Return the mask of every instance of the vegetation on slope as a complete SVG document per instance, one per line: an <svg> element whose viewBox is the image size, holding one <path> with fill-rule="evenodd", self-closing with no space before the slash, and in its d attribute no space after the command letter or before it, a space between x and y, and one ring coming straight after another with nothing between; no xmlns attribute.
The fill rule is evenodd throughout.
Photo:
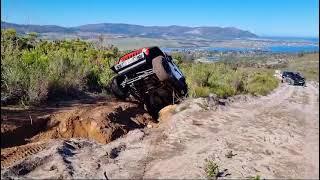
<svg viewBox="0 0 320 180"><path fill-rule="evenodd" d="M109 67L119 55L118 49L114 47L100 47L96 45L79 40L43 41L36 39L36 34L32 33L27 36L18 36L14 30L10 29L1 32L1 94L2 98L8 98L12 100L36 103L52 98L60 96L73 96L82 90L95 91L101 91L106 85L113 74Z"/></svg>
<svg viewBox="0 0 320 180"><path fill-rule="evenodd" d="M304 77L308 80L312 80L319 81L319 53L311 53L309 54L300 54L298 58L296 58L289 62L287 67L283 68L283 70L297 71L303 74Z"/></svg>
<svg viewBox="0 0 320 180"><path fill-rule="evenodd" d="M208 96L211 92L223 98L239 94L245 94L249 93L255 95L265 95L271 91L278 86L278 80L273 76L273 72L269 70L265 69L247 68L233 68L232 66L222 63L202 64L204 63L192 63L188 64L184 64L180 65L182 70L186 75L187 83L189 87L189 93L191 97L201 97Z"/></svg>
<svg viewBox="0 0 320 180"><path fill-rule="evenodd" d="M251 57L225 57L223 60L224 63L236 68L243 67L248 67L263 68L273 70L292 71L299 72L304 75L307 80L312 80L319 81L319 52L311 52L307 53L305 52L301 52L296 54L275 54L259 56L259 55Z"/></svg>
<svg viewBox="0 0 320 180"><path fill-rule="evenodd" d="M72 97L79 95L79 93L86 91L102 92L107 86L110 80L114 75L110 68L119 57L126 52L120 52L115 46L103 47L101 42L95 44L77 39L71 40L65 40L45 41L37 38L37 34L31 33L26 36L18 36L14 29L1 30L1 93L2 99L6 99L15 103L19 102L28 103L40 103L48 100L48 99ZM272 75L272 72L264 69L246 68L242 67L238 68L226 63L217 63L207 64L195 63L188 61L184 61L183 56L177 57L178 63L186 77L191 97L207 96L210 93L214 93L221 97L226 97L243 93L250 93L256 95L265 95L277 86L278 82Z"/></svg>

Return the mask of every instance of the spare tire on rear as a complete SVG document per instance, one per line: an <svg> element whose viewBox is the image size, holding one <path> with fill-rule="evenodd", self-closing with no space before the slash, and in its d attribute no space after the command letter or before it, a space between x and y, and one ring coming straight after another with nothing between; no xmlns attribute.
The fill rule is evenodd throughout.
<svg viewBox="0 0 320 180"><path fill-rule="evenodd" d="M116 97L119 99L124 100L128 97L128 88L124 87L124 88L120 85L121 81L120 82L121 78L122 77L117 76L113 78L112 78L110 86L111 91L115 96Z"/></svg>
<svg viewBox="0 0 320 180"><path fill-rule="evenodd" d="M160 81L164 81L168 79L169 78L169 74L166 71L163 65L164 59L164 57L162 56L158 56L153 59L152 60L152 65L153 71L156 75Z"/></svg>

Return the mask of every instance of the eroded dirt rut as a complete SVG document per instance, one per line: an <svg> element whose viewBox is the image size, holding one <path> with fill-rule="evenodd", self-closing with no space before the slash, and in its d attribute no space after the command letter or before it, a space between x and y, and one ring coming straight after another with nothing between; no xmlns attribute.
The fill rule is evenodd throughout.
<svg viewBox="0 0 320 180"><path fill-rule="evenodd" d="M259 175L263 178L290 178L315 179L319 178L319 85L310 81L307 87L290 86L283 84L268 96L237 100L228 106L220 106L211 111L208 102L204 99L190 99L179 105L167 107L161 113L162 118L156 127L132 130L122 137L107 144L103 144L83 139L72 138L68 140L58 139L46 141L50 145L25 158L10 165L1 172L1 177L48 178L160 178L182 179L205 178L204 168L205 158L210 159L217 163L221 172L221 176L227 178L247 178ZM55 137L77 137L83 131L77 130L72 131L74 136L68 133L64 134L62 129L66 126L61 124L53 131L49 130L45 133L41 133L31 138L31 142L39 143L41 139L51 139ZM89 109L76 110L71 114L78 114L74 116L65 116L65 120L79 116L76 120L83 118L102 119L95 116L107 118L99 113L93 113L99 111L98 107L91 107L93 111ZM109 109L107 119L119 119L120 113L111 114L114 109ZM95 127L96 125L85 126L86 120L77 129ZM94 121L99 127L100 121ZM53 120L59 116L50 117ZM96 134L91 131L86 134ZM233 155L228 156L231 150ZM74 127L72 123L67 126ZM96 127L94 132L98 131Z"/></svg>
<svg viewBox="0 0 320 180"><path fill-rule="evenodd" d="M135 129L142 128L152 121L154 121L149 114L145 111L141 105L135 102L123 102L111 101L86 106L80 105L69 108L62 107L55 112L50 114L42 113L41 116L35 116L32 120L29 113L25 112L20 114L21 118L25 117L25 121L16 122L12 122L12 112L4 114L6 118L4 121L2 118L1 129L1 167L7 167L20 160L28 156L36 153L43 149L47 144L47 140L56 139L85 138L99 143L106 144L120 137L129 131Z"/></svg>

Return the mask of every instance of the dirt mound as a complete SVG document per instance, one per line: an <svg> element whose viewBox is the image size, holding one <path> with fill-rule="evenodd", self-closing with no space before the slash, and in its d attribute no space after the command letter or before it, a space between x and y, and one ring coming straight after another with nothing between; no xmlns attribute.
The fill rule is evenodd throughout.
<svg viewBox="0 0 320 180"><path fill-rule="evenodd" d="M146 124L153 119L139 106L135 104L124 103L122 104L111 108L103 106L83 108L57 114L50 116L50 117L46 125L46 130L43 132L38 134L31 139L32 142L36 141L60 138L71 138L76 137L87 138L102 143L107 143L125 134L132 129L143 128Z"/></svg>
<svg viewBox="0 0 320 180"><path fill-rule="evenodd" d="M169 105L160 110L159 115L159 119L160 121L164 121L170 118L175 112L176 106L178 105Z"/></svg>
<svg viewBox="0 0 320 180"><path fill-rule="evenodd" d="M6 167L20 159L24 158L29 155L37 152L41 150L41 148L30 148L35 142L45 142L51 139L86 138L104 144L108 143L118 138L127 133L131 130L147 126L149 122L154 121L150 115L145 111L142 105L130 102L108 102L110 103L98 104L87 106L74 107L70 109L61 111L34 119L32 122L24 123L16 127L1 123L1 161L2 167Z"/></svg>

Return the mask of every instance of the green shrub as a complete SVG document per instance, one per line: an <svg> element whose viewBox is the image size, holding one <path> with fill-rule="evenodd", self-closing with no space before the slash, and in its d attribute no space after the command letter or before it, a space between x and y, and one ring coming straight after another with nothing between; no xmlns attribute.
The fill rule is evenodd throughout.
<svg viewBox="0 0 320 180"><path fill-rule="evenodd" d="M204 170L206 174L206 177L209 179L218 179L219 173L219 167L213 160L205 159L205 165Z"/></svg>
<svg viewBox="0 0 320 180"><path fill-rule="evenodd" d="M230 96L232 96L236 94L236 92L234 88L230 85L226 84L222 84L216 87L217 88L212 88L211 91L213 93L219 96L219 97L226 98Z"/></svg>
<svg viewBox="0 0 320 180"><path fill-rule="evenodd" d="M272 90L277 87L278 83L277 79L275 79L269 70L263 69L235 68L229 64L219 63L203 64L205 63L186 63L180 65L182 71L186 76L186 81L188 85L189 91L189 95L192 97L202 97L206 96L212 92L220 97L224 98L238 94L250 93L256 95L264 95Z"/></svg>
<svg viewBox="0 0 320 180"><path fill-rule="evenodd" d="M209 87L197 86L196 87L195 85L194 90L195 91L191 92L193 97L207 97L209 95L210 91Z"/></svg>
<svg viewBox="0 0 320 180"><path fill-rule="evenodd" d="M110 69L110 67L120 54L117 48L112 46L108 48L103 47L97 48L92 44L78 39L74 40L68 40L46 41L38 40L36 34L32 33L26 36L18 36L14 30L10 29L1 31L1 95L13 99L27 103L38 103L44 101L49 98L54 97L72 96L78 94L75 92L87 90L99 91L108 84L113 74Z"/></svg>
<svg viewBox="0 0 320 180"><path fill-rule="evenodd" d="M278 80L269 73L264 73L258 72L253 74L249 77L249 78L247 87L246 88L248 92L254 95L265 95L267 94L278 86Z"/></svg>

